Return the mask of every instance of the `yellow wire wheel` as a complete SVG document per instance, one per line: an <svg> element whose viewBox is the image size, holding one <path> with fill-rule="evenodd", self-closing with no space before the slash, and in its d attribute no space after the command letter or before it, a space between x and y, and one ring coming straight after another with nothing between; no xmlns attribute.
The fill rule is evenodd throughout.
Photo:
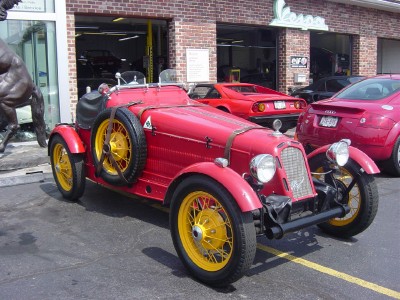
<svg viewBox="0 0 400 300"><path fill-rule="evenodd" d="M67 191L67 192L71 190L73 185L72 168L70 160L68 154L66 150L62 144L56 144L54 148L53 156L52 157L55 168L56 178L63 190Z"/></svg>
<svg viewBox="0 0 400 300"><path fill-rule="evenodd" d="M76 200L83 194L85 186L85 177L83 165L83 154L71 154L66 143L62 137L57 135L51 139L50 146L50 152L51 164L54 178L58 188L65 199Z"/></svg>
<svg viewBox="0 0 400 300"><path fill-rule="evenodd" d="M111 120L111 108L105 110L99 114L93 125L91 137L92 154L94 165L97 172L99 164L101 164L99 176L109 183L116 185L122 185L128 183L133 183L140 175L144 168L147 155L147 148L144 131L141 124L134 114L126 108L123 107L116 110L114 118ZM110 122L111 124L108 140L107 138ZM119 173L124 177L122 178Z"/></svg>
<svg viewBox="0 0 400 300"><path fill-rule="evenodd" d="M227 215L226 211L219 201L213 198L210 194L200 191L191 193L185 197L179 210L178 223L179 233L181 237L183 246L192 261L203 270L210 271L217 271L223 268L229 260L233 251L233 240L234 240L231 221Z"/></svg>
<svg viewBox="0 0 400 300"><path fill-rule="evenodd" d="M210 178L203 175L191 175L182 181L176 188L172 196L170 218L171 234L176 251L189 272L198 279L212 286L224 286L239 279L252 264L256 249L256 238L255 229L251 212L242 212L231 194L219 183Z"/></svg>
<svg viewBox="0 0 400 300"><path fill-rule="evenodd" d="M123 172L128 168L130 160L132 159L132 142L126 128L124 126L120 121L114 119L113 121L109 144L110 148L110 153L114 159L119 169ZM103 150L103 146L105 141L110 120L106 119L101 123L96 132L95 145L96 156L100 159ZM116 169L113 165L109 157L105 156L103 164L103 167L106 172L112 175L117 175L118 173Z"/></svg>
<svg viewBox="0 0 400 300"><path fill-rule="evenodd" d="M359 187L357 183L356 183L351 190L348 196L347 195L348 200L346 204L350 207L350 212L342 218L335 218L328 221L328 223L334 226L345 226L350 224L354 221L358 214L361 208L361 201L362 201ZM350 172L344 167L340 167L340 171L334 175L335 179L339 181L348 187L354 178ZM322 166L315 171L318 173L324 172ZM313 175L317 178L321 180L322 175Z"/></svg>
<svg viewBox="0 0 400 300"><path fill-rule="evenodd" d="M339 198L343 204L347 204L351 211L342 218L335 218L323 223L317 225L325 232L343 238L351 237L358 234L367 229L374 219L377 212L379 199L377 187L374 176L363 171L357 161L350 159L345 166L340 167L333 174L335 181L334 185L328 178L331 175L315 174L313 176L320 180L332 185L337 186L342 194ZM323 162L326 158L323 153L312 158L309 162L311 171L317 173L322 173L325 171L322 166ZM355 184L347 195L344 194L345 190L355 179Z"/></svg>

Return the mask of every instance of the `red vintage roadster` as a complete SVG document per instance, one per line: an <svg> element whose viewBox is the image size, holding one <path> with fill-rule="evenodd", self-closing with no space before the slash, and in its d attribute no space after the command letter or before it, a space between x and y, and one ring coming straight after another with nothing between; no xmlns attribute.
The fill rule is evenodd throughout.
<svg viewBox="0 0 400 300"><path fill-rule="evenodd" d="M117 75L118 85L111 88L103 84L98 90L84 95L77 105L75 124L60 124L53 129L49 141L49 153L55 181L64 198L77 200L84 192L86 178L113 189L159 201L170 208L170 226L173 243L182 262L194 277L212 286L223 286L238 280L252 264L256 250L256 236L280 239L284 234L317 224L323 231L339 237L349 237L364 231L374 219L378 206L378 194L373 175L380 172L373 161L360 151L352 147L344 140L317 149L307 157L302 145L279 132L279 122L275 122L275 130L268 129L189 98L185 90L178 84L165 82L146 84L141 77L128 72Z"/></svg>

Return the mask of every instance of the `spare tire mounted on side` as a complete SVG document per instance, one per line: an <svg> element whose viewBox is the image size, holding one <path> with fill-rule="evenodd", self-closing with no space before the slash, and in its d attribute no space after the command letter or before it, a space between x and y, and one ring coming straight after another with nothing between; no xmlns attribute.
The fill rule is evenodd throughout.
<svg viewBox="0 0 400 300"><path fill-rule="evenodd" d="M118 108L109 108L100 113L94 122L91 137L92 156L94 165L97 171L97 175L103 178L106 182L116 185L127 185L135 182L142 172L145 165L147 154L147 146L144 131L140 122L136 116L125 107ZM115 116L112 114L114 109Z"/></svg>

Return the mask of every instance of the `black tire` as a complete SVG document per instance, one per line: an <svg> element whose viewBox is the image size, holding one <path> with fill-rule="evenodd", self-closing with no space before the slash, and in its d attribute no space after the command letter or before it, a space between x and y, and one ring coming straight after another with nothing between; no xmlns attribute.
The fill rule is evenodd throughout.
<svg viewBox="0 0 400 300"><path fill-rule="evenodd" d="M145 165L147 154L147 146L144 132L141 124L137 117L126 108L118 108L115 114L110 140L110 152L120 169L128 184L133 183L141 174ZM100 161L111 113L110 107L99 114L94 123L91 135L91 145L93 162L96 169ZM105 156L101 170L99 175L107 182L114 185L123 185L127 183L119 176L117 169L112 164L109 158Z"/></svg>
<svg viewBox="0 0 400 300"><path fill-rule="evenodd" d="M374 176L364 172L359 178L347 197L343 197L344 201L350 206L351 210L344 218L338 218L332 219L325 223L322 223L318 225L324 232L342 238L347 238L358 234L367 229L374 219L377 213L379 200L378 191ZM341 187L348 186L357 173L362 168L353 160L350 158L346 165L340 168L340 174L334 175L338 186ZM325 154L320 154L313 158L309 163L311 172L320 172L323 164L323 160L326 160ZM312 175L323 181L324 181L324 176Z"/></svg>
<svg viewBox="0 0 400 300"><path fill-rule="evenodd" d="M250 267L254 259L256 248L256 235L251 212L243 213L230 193L220 184L206 176L195 175L185 179L174 192L170 213L170 225L172 239L176 250L181 260L192 276L205 283L217 287L225 286L239 279Z"/></svg>
<svg viewBox="0 0 400 300"><path fill-rule="evenodd" d="M51 140L50 149L50 158L53 175L57 186L63 197L70 200L78 200L84 193L86 180L85 175L83 158L83 154L72 154L63 138L58 135Z"/></svg>
<svg viewBox="0 0 400 300"><path fill-rule="evenodd" d="M391 157L386 161L383 164L384 170L391 175L398 177L400 177L400 135L397 139L392 151Z"/></svg>

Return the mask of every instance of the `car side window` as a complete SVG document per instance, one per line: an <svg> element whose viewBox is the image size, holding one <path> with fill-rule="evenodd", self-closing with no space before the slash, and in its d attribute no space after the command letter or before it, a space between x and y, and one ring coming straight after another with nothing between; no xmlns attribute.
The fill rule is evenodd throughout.
<svg viewBox="0 0 400 300"><path fill-rule="evenodd" d="M316 89L316 91L323 92L327 91L326 90L325 86L325 82L321 83Z"/></svg>
<svg viewBox="0 0 400 300"><path fill-rule="evenodd" d="M214 88L212 88L205 97L207 99L216 99L221 98L221 96L219 92Z"/></svg>
<svg viewBox="0 0 400 300"><path fill-rule="evenodd" d="M201 99L205 98L207 94L208 94L211 89L211 87L207 87L201 86L200 87L196 87L194 88L192 93L190 94L190 98L195 99Z"/></svg>
<svg viewBox="0 0 400 300"><path fill-rule="evenodd" d="M339 91L344 88L347 84L344 82L339 81L341 80L328 80L326 83L326 90L329 92L335 92L335 93Z"/></svg>

